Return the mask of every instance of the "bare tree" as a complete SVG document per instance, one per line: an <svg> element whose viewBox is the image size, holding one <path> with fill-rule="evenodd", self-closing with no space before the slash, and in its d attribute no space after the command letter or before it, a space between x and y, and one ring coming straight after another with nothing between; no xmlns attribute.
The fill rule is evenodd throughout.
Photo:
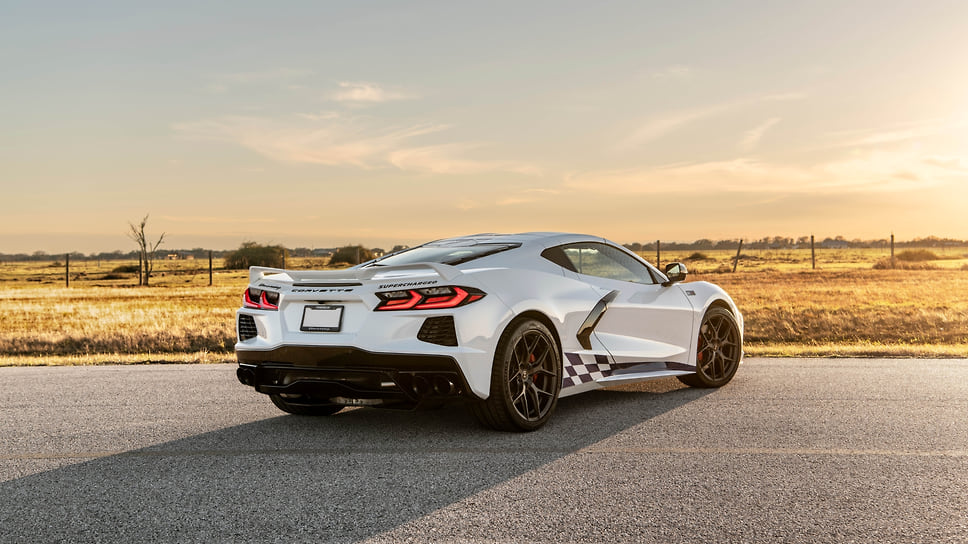
<svg viewBox="0 0 968 544"><path fill-rule="evenodd" d="M149 286L149 280L153 267L153 261L154 253L162 243L165 237L164 232L153 245L145 233L145 228L148 218L147 213L138 225L129 222L130 231L127 235L139 246L140 258L143 267L139 271L139 285Z"/></svg>

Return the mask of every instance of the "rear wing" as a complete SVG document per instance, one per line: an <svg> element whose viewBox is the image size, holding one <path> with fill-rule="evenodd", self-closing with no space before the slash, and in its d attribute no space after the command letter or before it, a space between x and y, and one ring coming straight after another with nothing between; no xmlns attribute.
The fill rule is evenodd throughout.
<svg viewBox="0 0 968 544"><path fill-rule="evenodd" d="M385 280L407 277L415 277L435 274L447 281L451 281L462 275L462 271L453 266L439 263L426 262L391 266L383 266L375 265L364 268L354 268L338 270L291 270L276 268L254 266L249 268L249 281L251 285L269 276L279 275L278 280L292 283L311 282L359 282L376 279Z"/></svg>

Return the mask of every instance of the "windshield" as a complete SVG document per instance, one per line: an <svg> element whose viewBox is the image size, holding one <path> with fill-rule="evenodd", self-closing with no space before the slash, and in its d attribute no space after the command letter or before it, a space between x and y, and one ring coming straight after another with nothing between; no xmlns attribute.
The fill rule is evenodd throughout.
<svg viewBox="0 0 968 544"><path fill-rule="evenodd" d="M388 266L401 265L424 262L432 262L450 265L455 265L467 262L482 257L511 249L520 245L506 243L498 244L489 244L485 243L466 246L443 246L425 245L410 249L384 257L375 261L367 266Z"/></svg>

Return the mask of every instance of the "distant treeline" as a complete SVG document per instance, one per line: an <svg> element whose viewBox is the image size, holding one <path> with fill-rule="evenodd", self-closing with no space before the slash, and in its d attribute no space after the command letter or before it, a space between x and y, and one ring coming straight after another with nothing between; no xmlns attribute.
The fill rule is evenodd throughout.
<svg viewBox="0 0 968 544"><path fill-rule="evenodd" d="M810 248L810 236L801 236L797 238L776 236L753 240L743 240L743 249L795 249ZM691 242L660 241L661 250L695 250L736 249L739 243L738 239L721 240L702 239ZM211 251L213 258L222 259L239 250L211 250L201 248L187 249L161 249L155 252L155 258L163 260L170 257L180 259L207 259ZM847 240L841 235L833 238L815 239L815 246L819 248L890 248L890 239L866 240L855 239ZM968 240L962 240L930 236L906 241L895 241L895 248L936 248L968 246ZM69 252L71 260L139 260L139 250L117 251L85 254L80 252ZM350 247L355 251L363 246L354 245L335 248L286 248L286 256L291 257L330 257ZM47 261L63 259L67 253L52 254L42 251L37 251L30 254L22 253L14 254L0 253L0 261L12 262ZM656 240L645 243L638 242L623 244L633 251L656 251ZM381 248L362 248L376 257L387 252ZM396 245L390 251L397 251L408 246Z"/></svg>
<svg viewBox="0 0 968 544"><path fill-rule="evenodd" d="M743 240L743 249L793 249L810 248L811 236L804 236L793 238L776 236L753 240ZM739 243L739 239L721 240L700 239L692 242L672 242L660 241L661 250L693 250L736 249ZM815 239L813 244L820 248L890 248L891 239L865 240L856 239L848 240L840 235L833 238ZM968 246L968 241L930 236L925 238L917 238L907 241L894 241L895 248L935 248ZM628 243L624 246L634 251L656 251L657 241L645 243Z"/></svg>
<svg viewBox="0 0 968 544"><path fill-rule="evenodd" d="M71 260L102 260L106 261L125 260L138 260L140 251L136 250L125 252L117 251L85 254L81 252L69 252ZM194 259L199 260L208 258L210 250L201 248L192 249L160 249L153 254L156 259L163 260L169 257L180 259ZM30 254L12 254L0 253L0 260L11 262L47 261L64 259L66 253L52 254L42 251L37 251ZM338 249L334 248L293 248L286 251L288 255L294 257L329 257ZM213 258L223 258L238 250L211 250Z"/></svg>

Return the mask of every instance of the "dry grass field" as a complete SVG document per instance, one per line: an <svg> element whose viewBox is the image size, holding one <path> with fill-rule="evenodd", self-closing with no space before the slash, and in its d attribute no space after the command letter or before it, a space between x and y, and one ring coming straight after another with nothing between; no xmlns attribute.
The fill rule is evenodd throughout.
<svg viewBox="0 0 968 544"><path fill-rule="evenodd" d="M882 250L818 250L816 270L811 267L809 250L769 251L744 251L736 274L728 273L735 251L705 251L702 259L690 259L691 253L663 252L662 263L683 259L691 269L690 281L707 280L723 286L733 297L746 317L747 351L750 355L795 356L901 356L968 357L968 248L949 248L934 253L938 260L916 263L911 270L874 270L874 264L888 255ZM218 270L222 262L216 261L213 285L209 287L208 261L157 261L151 287L137 287L137 274L123 271L137 262L71 262L71 287L65 287L64 263L0 263L0 365L196 362L231 361L234 338L234 316L247 281L246 272ZM294 259L289 266L304 269L324 266L320 260ZM642 254L654 262L655 254Z"/></svg>
<svg viewBox="0 0 968 544"><path fill-rule="evenodd" d="M771 356L909 356L968 357L968 271L959 269L921 270L883 270L857 269L831 272L756 272L696 275L693 279L713 281L727 290L738 304L745 317L747 352L754 355Z"/></svg>

